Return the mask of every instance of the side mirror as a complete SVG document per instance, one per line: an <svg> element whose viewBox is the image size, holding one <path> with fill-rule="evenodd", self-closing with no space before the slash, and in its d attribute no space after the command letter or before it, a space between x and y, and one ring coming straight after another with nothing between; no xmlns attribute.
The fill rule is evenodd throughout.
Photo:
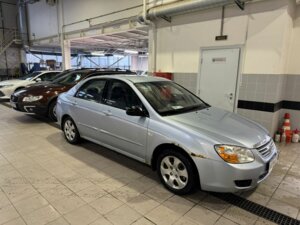
<svg viewBox="0 0 300 225"><path fill-rule="evenodd" d="M40 78L36 78L35 81L37 82L41 82L43 80Z"/></svg>
<svg viewBox="0 0 300 225"><path fill-rule="evenodd" d="M147 115L147 114L142 108L137 106L132 106L134 107L129 108L126 110L126 114L130 116L135 116L146 117Z"/></svg>

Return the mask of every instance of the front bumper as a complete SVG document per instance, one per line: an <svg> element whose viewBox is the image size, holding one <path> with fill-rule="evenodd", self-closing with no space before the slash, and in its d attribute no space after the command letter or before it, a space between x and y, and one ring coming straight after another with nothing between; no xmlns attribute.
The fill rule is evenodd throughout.
<svg viewBox="0 0 300 225"><path fill-rule="evenodd" d="M5 89L0 89L0 99L5 99L6 100L10 99L10 96L11 92Z"/></svg>
<svg viewBox="0 0 300 225"><path fill-rule="evenodd" d="M44 105L38 102L39 101L33 102L22 102L22 98L18 96L14 95L12 95L10 101L10 103L13 109L14 109L21 112L37 114L42 115L47 115L48 111L48 110L47 106Z"/></svg>
<svg viewBox="0 0 300 225"><path fill-rule="evenodd" d="M257 185L268 177L277 161L278 157L278 152L275 146L271 154L266 160L257 153L255 155L255 161L250 163L242 164L230 164L223 161L209 159L193 158L199 173L201 188L202 190L216 192L228 192L232 193L242 191L254 189Z"/></svg>

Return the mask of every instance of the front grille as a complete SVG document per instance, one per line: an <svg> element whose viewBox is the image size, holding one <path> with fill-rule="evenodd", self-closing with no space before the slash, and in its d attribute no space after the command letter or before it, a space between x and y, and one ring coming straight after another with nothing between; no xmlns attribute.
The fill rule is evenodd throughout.
<svg viewBox="0 0 300 225"><path fill-rule="evenodd" d="M248 180L236 180L234 181L237 187L247 187L251 186L252 180L250 179Z"/></svg>
<svg viewBox="0 0 300 225"><path fill-rule="evenodd" d="M272 151L274 147L274 143L272 139L270 141L257 148L258 151L262 157L266 158L271 155Z"/></svg>
<svg viewBox="0 0 300 225"><path fill-rule="evenodd" d="M14 95L11 95L11 101L14 102L18 102L18 97Z"/></svg>

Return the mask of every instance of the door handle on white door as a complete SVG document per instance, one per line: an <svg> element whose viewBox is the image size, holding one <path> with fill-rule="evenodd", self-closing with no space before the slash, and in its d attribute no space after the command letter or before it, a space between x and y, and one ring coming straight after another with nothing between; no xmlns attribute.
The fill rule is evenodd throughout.
<svg viewBox="0 0 300 225"><path fill-rule="evenodd" d="M225 94L226 97L230 99L228 100L233 100L233 93L228 93L230 94Z"/></svg>
<svg viewBox="0 0 300 225"><path fill-rule="evenodd" d="M72 102L71 104L74 106L78 105L77 104L77 102Z"/></svg>

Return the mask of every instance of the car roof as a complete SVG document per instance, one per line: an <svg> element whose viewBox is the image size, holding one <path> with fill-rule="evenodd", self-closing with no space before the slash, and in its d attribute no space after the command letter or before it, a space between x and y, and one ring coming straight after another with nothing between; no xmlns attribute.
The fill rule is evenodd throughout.
<svg viewBox="0 0 300 225"><path fill-rule="evenodd" d="M129 81L133 83L139 83L150 82L167 81L171 81L169 80L164 78L152 76L134 75L127 75L121 74L117 74L113 76L96 76L92 78L96 78L99 77L104 78L111 78L125 80Z"/></svg>
<svg viewBox="0 0 300 225"><path fill-rule="evenodd" d="M59 73L64 71L49 70L45 70L43 71L36 71L34 72L47 73L56 72Z"/></svg>

